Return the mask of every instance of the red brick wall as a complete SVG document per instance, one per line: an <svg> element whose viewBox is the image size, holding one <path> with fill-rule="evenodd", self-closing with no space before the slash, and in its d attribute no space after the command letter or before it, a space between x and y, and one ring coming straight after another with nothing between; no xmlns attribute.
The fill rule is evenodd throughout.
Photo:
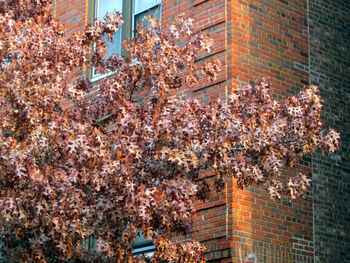
<svg viewBox="0 0 350 263"><path fill-rule="evenodd" d="M264 76L269 76L276 98L280 99L289 94L294 94L304 86L308 84L308 57L307 4L306 0L290 1L277 0L261 1L228 1L228 48L228 79L233 88L245 84L251 80L256 80ZM286 201L272 201L262 190L252 187L246 191L231 191L229 199L230 229L229 239L235 241L235 251L232 262L313 262L313 227L311 198L291 203ZM298 168L311 173L311 162L306 158Z"/></svg>
<svg viewBox="0 0 350 263"><path fill-rule="evenodd" d="M68 35L72 34L79 31L83 29L87 23L88 5L88 0L55 0L54 5L54 16L58 19L63 23L67 30ZM84 75L83 69L78 71L71 75L71 82L77 81L80 77ZM63 102L63 107L70 107L71 105L68 101Z"/></svg>
<svg viewBox="0 0 350 263"><path fill-rule="evenodd" d="M87 22L87 12L88 4L87 0L56 0L54 4L54 10L56 17L60 19L67 28L69 33L72 33L80 30L84 27Z"/></svg>
<svg viewBox="0 0 350 263"><path fill-rule="evenodd" d="M219 79L214 83L203 83L191 90L182 91L181 95L198 98L204 102L215 98L219 96L224 98L232 89L265 76L269 77L276 98L281 99L289 94L294 94L308 83L308 45L307 10L306 1L284 1L272 0L268 1L206 0L189 1L183 0L164 0L162 19L166 23L180 12L195 19L196 29L205 31L215 40L216 48L214 52L204 58L213 57L218 57L222 59L224 67ZM252 187L244 191L236 189L235 181L228 179L226 188L222 193L218 194L213 191L209 201L198 205L198 209L193 237L203 242L207 248L207 261L212 262L313 262L313 233L312 202L310 197L292 203L287 201L272 201L263 190ZM305 158L297 168L311 173L311 163L310 158Z"/></svg>

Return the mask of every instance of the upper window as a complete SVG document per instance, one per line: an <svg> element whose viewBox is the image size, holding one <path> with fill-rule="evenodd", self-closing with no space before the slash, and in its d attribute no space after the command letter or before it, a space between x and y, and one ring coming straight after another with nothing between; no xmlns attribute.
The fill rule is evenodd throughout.
<svg viewBox="0 0 350 263"><path fill-rule="evenodd" d="M133 11L133 20L134 28L133 26L134 30L138 24L144 21L144 17L146 16L150 16L151 15L159 19L161 16L161 0L134 0Z"/></svg>
<svg viewBox="0 0 350 263"><path fill-rule="evenodd" d="M134 11L135 13L139 13L152 8L161 4L161 0L134 0Z"/></svg>
<svg viewBox="0 0 350 263"><path fill-rule="evenodd" d="M131 30L135 29L137 25L145 20L144 18L151 15L159 19L160 19L161 15L161 0L93 0L93 6L92 4L93 12L93 18L98 18L103 19L107 13L116 11L122 13L124 22L123 27L119 29L113 37L113 41L111 42L107 41L107 45L108 51L106 55L106 58L110 57L113 53L118 54L122 54L121 42L126 38L131 36L132 34ZM97 73L93 68L91 77L95 80L99 79L105 76Z"/></svg>
<svg viewBox="0 0 350 263"><path fill-rule="evenodd" d="M114 12L116 11L122 13L123 9L123 1L111 0L97 0L95 1L94 12L94 18L97 18L102 19L105 17L107 13ZM123 28L120 28L113 37L113 41L107 41L107 38L105 39L107 44L107 48L108 50L106 54L106 58L108 58L113 54L121 54L122 29ZM93 68L92 73L92 78L94 79L103 77L104 75L103 76L97 72L95 68Z"/></svg>
<svg viewBox="0 0 350 263"><path fill-rule="evenodd" d="M97 0L95 3L95 18L104 18L107 13L114 12L116 11L122 13L123 9L123 3L122 1L110 0ZM108 42L107 41L108 51L106 55L107 58L113 54L113 53L120 54L121 52L121 28L120 28L113 37L113 42Z"/></svg>

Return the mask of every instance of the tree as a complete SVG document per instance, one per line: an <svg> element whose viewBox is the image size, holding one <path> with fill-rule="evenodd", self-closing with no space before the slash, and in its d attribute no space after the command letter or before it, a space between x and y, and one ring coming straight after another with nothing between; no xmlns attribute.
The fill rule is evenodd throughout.
<svg viewBox="0 0 350 263"><path fill-rule="evenodd" d="M202 34L193 32L191 20L178 19L170 26L163 26L153 18L149 19L150 27L140 27L132 40L123 44L128 57L114 55L107 60L103 57L106 51L105 36L110 40L122 22L119 14L109 14L104 21L96 21L96 25L89 25L81 32L67 37L63 27L53 18L50 1L32 0L1 0L0 5L0 113L1 121L0 144L0 221L6 256L19 261L31 260L44 262L56 258L90 262L114 259L118 262L166 261L171 262L203 262L203 247L196 241L177 243L171 237L191 231L191 219L195 212L194 200L207 198L209 185L198 179L201 172L210 169L215 172L217 190L222 189L227 175L236 178L239 188L254 184L265 188L274 199L288 194L292 198L300 197L310 184L309 178L302 174L293 175L287 183L280 179L282 169L293 165L299 158L320 148L332 152L337 147L339 135L334 130L325 131L320 120L321 99L315 86L305 89L296 96L287 98L281 103L271 99L271 90L266 80L234 90L226 102L217 100L205 105L194 99L179 101L176 97L176 89L195 85L200 78L214 80L220 67L219 61L212 60L196 64L197 55L211 50L212 41ZM132 241L139 232L154 240L156 251L151 260L132 256ZM100 83L93 97L87 96L96 90L87 80L72 81L72 76L84 68L94 66L101 72L115 72ZM98 237L98 251L93 255L86 254L80 247L80 241L91 235ZM71 101L72 107L62 108L62 100Z"/></svg>

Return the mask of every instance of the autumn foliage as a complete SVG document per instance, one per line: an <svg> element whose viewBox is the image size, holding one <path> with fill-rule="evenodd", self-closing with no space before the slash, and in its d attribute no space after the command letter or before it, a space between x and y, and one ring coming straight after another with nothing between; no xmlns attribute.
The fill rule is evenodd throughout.
<svg viewBox="0 0 350 263"><path fill-rule="evenodd" d="M301 197L310 183L307 175L297 174L285 180L280 180L282 168L290 167L303 156L314 151L318 148L332 152L338 146L338 132L322 130L321 101L317 88L313 86L281 102L272 99L268 80L233 90L227 101L217 100L205 105L194 99L179 101L174 95L177 89L190 87L197 83L199 78L214 80L220 68L220 62L212 60L200 64L196 63L196 55L211 51L212 41L202 34L193 32L191 20L177 19L172 25L162 26L154 19L150 19L150 26L139 29L132 40L124 43L124 50L128 52L128 57L114 55L107 60L103 57L106 51L105 36L110 39L122 23L120 14L110 14L105 21L96 21L95 26L89 25L81 32L70 36L66 35L64 27L52 17L51 2L43 0L1 0L0 5L0 145L0 220L5 256L18 261L50 262L53 258L70 259L77 262L101 262L113 259L117 262L203 262L203 247L194 240L178 243L171 237L191 232L191 220L195 212L194 201L208 197L208 184L198 179L202 172L210 170L215 174L217 190L224 188L226 176L235 177L240 188L254 184L266 189L273 199L288 195L292 198ZM155 241L156 251L151 259L132 256L132 242L139 232ZM73 74L93 66L101 73L115 72L100 83L97 91L88 80L71 81ZM98 239L96 253L88 254L80 247L81 240L92 235ZM71 101L71 107L62 108L62 101Z"/></svg>

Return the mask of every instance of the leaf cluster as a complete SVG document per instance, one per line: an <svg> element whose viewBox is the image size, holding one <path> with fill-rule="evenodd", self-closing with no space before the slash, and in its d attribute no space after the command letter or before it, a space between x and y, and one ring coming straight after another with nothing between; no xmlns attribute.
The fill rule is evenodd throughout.
<svg viewBox="0 0 350 263"><path fill-rule="evenodd" d="M288 194L293 198L303 195L310 181L306 175L292 175L287 183L279 180L283 168L292 166L299 158L320 148L332 151L338 147L338 133L332 130L326 133L322 128L321 116L321 100L316 87L311 87L280 103L271 99L271 89L267 80L234 90L227 102L218 100L205 105L194 99L179 101L175 94L178 89L191 87L201 78L214 80L220 69L220 61L211 60L198 64L196 60L198 54L211 51L212 41L201 33L194 33L191 19L178 18L171 26L165 26L153 18L149 19L150 27L139 27L133 39L123 43L129 57L114 55L106 60L106 36L110 39L122 23L119 13L111 14L104 20L88 26L81 32L67 36L63 27L52 15L51 2L34 0L1 1L0 8L0 166L0 222L6 257L21 261L49 262L54 258L68 259L78 262L101 262L114 259L118 262L203 262L203 248L196 240L180 243L174 241L174 236L192 231L191 223L195 212L194 201L208 197L209 187L200 177L201 172L211 170L215 173L217 190L223 189L227 176L236 178L239 187L257 184L266 189L274 199ZM151 258L132 257L132 243L140 233L154 241L156 252ZM72 74L93 66L102 72L114 72L111 76L100 82L97 88L86 80L71 82ZM81 248L81 240L92 235L98 238L96 254L89 254ZM71 107L61 107L64 100L70 101Z"/></svg>

